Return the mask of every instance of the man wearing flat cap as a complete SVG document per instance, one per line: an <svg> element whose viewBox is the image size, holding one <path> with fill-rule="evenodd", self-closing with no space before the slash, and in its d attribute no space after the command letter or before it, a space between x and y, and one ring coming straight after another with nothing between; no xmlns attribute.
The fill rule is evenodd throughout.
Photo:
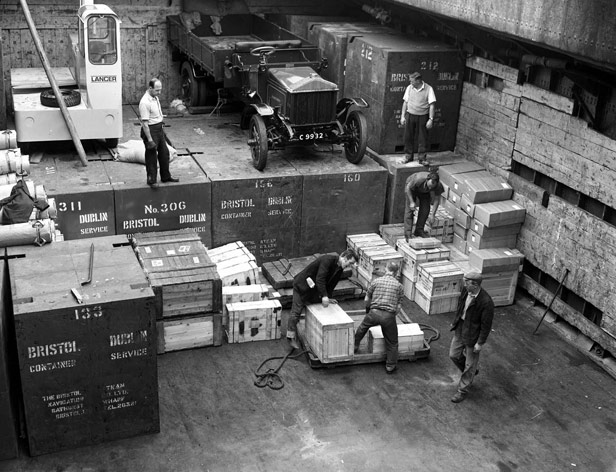
<svg viewBox="0 0 616 472"><path fill-rule="evenodd" d="M423 81L421 74L419 72L415 72L410 75L410 84L406 89L404 94L400 121L401 125L405 126L404 137L404 148L405 156L401 163L405 164L413 161L416 136L418 136L417 142L419 162L423 165L428 165L426 154L428 146L428 130L432 129L434 121L436 98L432 87Z"/></svg>
<svg viewBox="0 0 616 472"><path fill-rule="evenodd" d="M490 333L494 314L494 303L489 294L481 288L482 276L479 272L471 271L465 274L463 281L464 285L459 300L455 318L451 325L451 330L454 332L450 347L449 357L462 373L458 385L456 394L451 398L451 402L458 403L464 400L478 371L478 364L481 351Z"/></svg>

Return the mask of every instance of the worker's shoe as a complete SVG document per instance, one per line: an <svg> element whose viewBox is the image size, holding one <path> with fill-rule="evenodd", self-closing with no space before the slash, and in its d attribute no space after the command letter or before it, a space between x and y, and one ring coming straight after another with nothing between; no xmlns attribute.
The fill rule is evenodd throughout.
<svg viewBox="0 0 616 472"><path fill-rule="evenodd" d="M174 182L175 183L179 182L179 178L170 177L167 179L161 180L161 181L166 183L170 182Z"/></svg>
<svg viewBox="0 0 616 472"><path fill-rule="evenodd" d="M147 183L151 188L155 189L159 187L159 184L155 181L148 180Z"/></svg>
<svg viewBox="0 0 616 472"><path fill-rule="evenodd" d="M425 238L429 237L429 234L424 231L418 231L414 233L414 236L417 237L421 238Z"/></svg>
<svg viewBox="0 0 616 472"><path fill-rule="evenodd" d="M407 164L411 162L413 162L414 159L412 154L405 154L404 158L400 159L399 162L401 164Z"/></svg>
<svg viewBox="0 0 616 472"><path fill-rule="evenodd" d="M299 344L296 338L287 338L287 340L290 346L294 349L299 350L300 348Z"/></svg>
<svg viewBox="0 0 616 472"><path fill-rule="evenodd" d="M462 402L465 398L465 394L458 391L451 399L452 402L454 403L458 403Z"/></svg>
<svg viewBox="0 0 616 472"><path fill-rule="evenodd" d="M392 374L396 372L397 370L397 366L391 366L386 367L386 373L388 374Z"/></svg>

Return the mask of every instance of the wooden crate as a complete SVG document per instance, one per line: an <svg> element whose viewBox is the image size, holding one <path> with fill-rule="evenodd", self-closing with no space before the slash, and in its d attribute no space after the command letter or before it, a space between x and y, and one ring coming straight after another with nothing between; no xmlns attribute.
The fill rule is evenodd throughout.
<svg viewBox="0 0 616 472"><path fill-rule="evenodd" d="M224 327L229 327L229 316L227 308L227 304L235 303L265 300L279 298L280 295L272 290L272 287L264 284L257 284L253 285L239 285L222 287L223 307L223 314L222 323Z"/></svg>
<svg viewBox="0 0 616 472"><path fill-rule="evenodd" d="M159 431L158 388L154 294L126 237L96 238L91 284L80 286L88 278L91 241L79 240L56 243L42 247L17 247L8 249L11 278L13 307L23 402L30 454L36 455ZM79 304L71 289L77 290L84 303Z"/></svg>
<svg viewBox="0 0 616 472"><path fill-rule="evenodd" d="M38 165L32 166L30 176L35 182L43 185L47 196L55 199L57 214L55 218L55 224L62 233L65 240L82 239L116 234L114 193L102 161L90 161L86 168L73 156L58 156L52 160L46 159Z"/></svg>
<svg viewBox="0 0 616 472"><path fill-rule="evenodd" d="M153 288L156 297L157 319L203 313L221 312L222 300L221 292L222 282L214 264L209 257L206 249L196 231L192 228L158 233L139 233L133 236L132 241L135 252Z"/></svg>
<svg viewBox="0 0 616 472"><path fill-rule="evenodd" d="M361 254L359 266L365 270L369 274L385 275L388 262L394 262L398 263L400 267L396 275L401 274L401 267L403 260L403 256L392 247L387 244L384 246L375 247L365 249Z"/></svg>
<svg viewBox="0 0 616 472"><path fill-rule="evenodd" d="M415 280L413 280L402 274L401 278L401 282L403 286L404 292L405 297L409 300L414 301L416 288Z"/></svg>
<svg viewBox="0 0 616 472"><path fill-rule="evenodd" d="M219 247L207 250L207 254L216 265L216 268L221 280L222 286L237 285L250 285L260 283L260 270L255 261L255 257L246 247L242 241L236 241Z"/></svg>
<svg viewBox="0 0 616 472"><path fill-rule="evenodd" d="M266 169L260 172L255 172L247 146L242 149L248 159L238 158L238 150L231 145L216 148L215 152L207 152L195 155L196 162L211 180L212 246L216 247L240 240L254 256L258 265L282 258L292 258L299 256L300 224L302 201L303 177L290 163L271 153Z"/></svg>
<svg viewBox="0 0 616 472"><path fill-rule="evenodd" d="M305 327L306 339L309 346L322 363L330 363L340 361L344 361L352 359L354 350L354 322L338 304L333 304L325 308L320 304L312 304L307 306L306 312Z"/></svg>
<svg viewBox="0 0 616 472"><path fill-rule="evenodd" d="M404 128L399 124L401 107L405 90L409 83L409 76L412 72L421 70L424 80L433 87L437 98L435 123L430 133L430 151L453 150L454 146L461 96L464 64L457 51L446 44L423 38L413 38L401 35L381 34L369 34L354 37L349 41L347 49L347 73L345 77L345 96L363 97L371 106L365 111L368 119L368 146L378 154L389 154L403 151L403 140ZM438 67L430 66L438 63Z"/></svg>
<svg viewBox="0 0 616 472"><path fill-rule="evenodd" d="M277 339L281 338L281 312L282 308L279 300L262 300L258 301L240 302L227 304L226 308L229 316L229 323L227 329L227 337L229 343L239 343L268 340Z"/></svg>
<svg viewBox="0 0 616 472"><path fill-rule="evenodd" d="M212 346L221 346L223 337L222 316L220 313L209 313L207 314L183 316L157 321L157 350L158 354L179 350L190 349Z"/></svg>
<svg viewBox="0 0 616 472"><path fill-rule="evenodd" d="M397 243L397 250L403 255L402 274L407 277L412 281L416 281L419 267L421 263L433 261L448 260L450 256L450 249L444 246L426 249L418 249L412 248L405 240L399 240Z"/></svg>
<svg viewBox="0 0 616 472"><path fill-rule="evenodd" d="M366 247L383 246L385 241L379 234L375 233L367 233L363 234L347 234L346 239L347 247L354 250L358 252L363 248Z"/></svg>
<svg viewBox="0 0 616 472"><path fill-rule="evenodd" d="M459 297L459 295L445 295L429 297L419 290L415 290L415 302L427 315L449 313L456 310Z"/></svg>
<svg viewBox="0 0 616 472"><path fill-rule="evenodd" d="M405 324L398 324L398 352L414 352L424 348L424 334L417 323L407 323ZM369 329L368 336L368 351L372 353L386 353L385 340L383 335L381 326L374 326Z"/></svg>
<svg viewBox="0 0 616 472"><path fill-rule="evenodd" d="M14 338L12 325L9 318L12 319L9 296L9 280L4 261L0 260L0 460L12 459L18 457L19 453L17 426L18 413L15 369L17 362L11 354L9 347L14 345ZM2 256L5 251L1 251Z"/></svg>
<svg viewBox="0 0 616 472"><path fill-rule="evenodd" d="M160 183L160 187L154 190L147 185L145 168L131 163L104 160L103 165L111 183L115 201L116 233L130 235L137 233L176 230L184 228L194 228L206 246L210 246L212 238L211 182L190 156L179 156L170 163L171 174L181 180L177 183Z"/></svg>
<svg viewBox="0 0 616 472"><path fill-rule="evenodd" d="M453 263L448 261L438 261L434 262L428 262L420 264L416 284L416 289L428 297L448 295L459 295L462 287L463 272Z"/></svg>
<svg viewBox="0 0 616 472"><path fill-rule="evenodd" d="M383 240L387 242L391 246L395 248L398 240L405 238L404 225L403 223L396 223L392 224L385 224L379 226L379 232Z"/></svg>

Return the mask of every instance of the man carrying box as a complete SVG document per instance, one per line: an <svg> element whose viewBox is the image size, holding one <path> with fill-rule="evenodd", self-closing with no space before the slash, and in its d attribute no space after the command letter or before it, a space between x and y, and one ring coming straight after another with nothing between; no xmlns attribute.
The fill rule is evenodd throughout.
<svg viewBox="0 0 616 472"><path fill-rule="evenodd" d="M297 325L302 311L307 304L321 302L324 307L337 303L336 299L331 298L334 290L343 272L347 267L357 264L359 260L358 254L353 249L347 249L338 256L326 254L319 257L294 277L293 286L293 298L291 312L288 319L287 330L287 339L292 349L300 349L296 338L297 334Z"/></svg>
<svg viewBox="0 0 616 472"><path fill-rule="evenodd" d="M405 193L406 197L405 201L404 224L405 237L407 242L413 234L417 237L428 237L424 230L425 225L430 215L430 207L432 204L432 214L430 218L430 223L434 222L440 201L440 195L444 192L444 188L440 181L438 173L434 172L419 172L408 176L405 186ZM412 231L414 215L416 207L420 207L414 233Z"/></svg>
<svg viewBox="0 0 616 472"><path fill-rule="evenodd" d="M386 267L386 274L376 279L370 284L365 297L366 315L355 333L354 340L356 353L361 341L369 329L373 326L380 325L384 337L386 352L386 371L389 375L397 369L398 353L398 332L396 315L400 308L404 294L403 287L396 278L400 267L397 262L389 262Z"/></svg>

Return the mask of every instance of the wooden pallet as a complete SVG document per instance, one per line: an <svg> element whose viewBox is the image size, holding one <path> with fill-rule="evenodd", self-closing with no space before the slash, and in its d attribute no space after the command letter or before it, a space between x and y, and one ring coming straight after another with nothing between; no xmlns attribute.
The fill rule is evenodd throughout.
<svg viewBox="0 0 616 472"><path fill-rule="evenodd" d="M311 368L315 369L324 368L330 368L380 362L385 362L386 358L386 353L372 353L368 352L368 332L361 343L358 351L351 360L326 363L322 363L307 344L305 334L305 324L302 322L298 324L298 334L300 343L306 355L307 360ZM407 360L412 362L429 357L430 351L430 346L424 339L424 348L413 352L408 351L399 353L399 361ZM347 312L354 322L356 329L364 318L364 314L355 314Z"/></svg>

